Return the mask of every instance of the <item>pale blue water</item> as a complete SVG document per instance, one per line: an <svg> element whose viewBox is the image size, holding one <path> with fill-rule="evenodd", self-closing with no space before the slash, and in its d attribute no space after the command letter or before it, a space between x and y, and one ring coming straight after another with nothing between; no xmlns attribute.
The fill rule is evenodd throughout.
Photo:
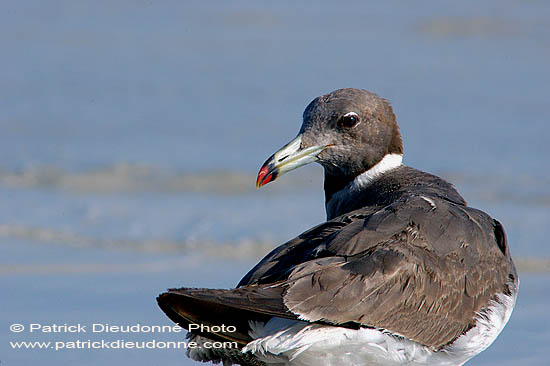
<svg viewBox="0 0 550 366"><path fill-rule="evenodd" d="M0 362L7 365L23 365L35 361L45 365L72 364L192 365L179 351L169 350L11 350L7 341L33 339L30 334L10 334L8 325L15 322L92 322L170 324L155 305L154 296L169 286L231 287L267 250L324 220L320 167L312 167L293 172L260 190L254 190L255 172L267 157L297 134L303 109L315 96L342 87L367 88L391 100L404 136L406 164L444 176L456 184L471 205L485 210L505 224L514 257L548 262L550 229L550 143L549 110L550 8L545 1L414 2L349 2L344 5L331 2L179 2L5 1L0 14L0 282L4 295L0 320ZM468 365L544 365L550 322L546 311L550 286L548 269L539 273L523 265L520 299L509 325L494 345ZM162 334L162 341L180 336Z"/></svg>

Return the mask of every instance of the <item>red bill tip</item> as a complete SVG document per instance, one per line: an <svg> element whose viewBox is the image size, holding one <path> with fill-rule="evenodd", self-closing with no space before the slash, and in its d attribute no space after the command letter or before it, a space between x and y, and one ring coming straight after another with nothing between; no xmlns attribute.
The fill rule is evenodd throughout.
<svg viewBox="0 0 550 366"><path fill-rule="evenodd" d="M257 177L256 186L258 188L268 183L273 180L273 174L268 174L268 170L267 166L264 165L260 170Z"/></svg>

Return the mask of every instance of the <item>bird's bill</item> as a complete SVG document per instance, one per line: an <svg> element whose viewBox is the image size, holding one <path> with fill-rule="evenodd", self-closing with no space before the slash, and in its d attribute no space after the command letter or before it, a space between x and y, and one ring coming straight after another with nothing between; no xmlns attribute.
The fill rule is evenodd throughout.
<svg viewBox="0 0 550 366"><path fill-rule="evenodd" d="M332 145L323 145L313 146L305 148L301 148L302 136L300 133L298 136L272 155L263 165L260 170L257 177L256 187L258 188L276 179L285 173L305 165L319 160L318 156L323 150Z"/></svg>

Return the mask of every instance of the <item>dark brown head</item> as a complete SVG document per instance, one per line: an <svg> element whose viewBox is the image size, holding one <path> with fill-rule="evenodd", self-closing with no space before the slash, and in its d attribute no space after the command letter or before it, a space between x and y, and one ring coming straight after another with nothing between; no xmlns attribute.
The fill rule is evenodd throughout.
<svg viewBox="0 0 550 366"><path fill-rule="evenodd" d="M286 172L317 160L325 169L325 176L338 177L340 181L350 180L373 167L386 156L392 154L402 155L403 151L401 137L392 108L386 100L366 90L348 88L338 90L314 99L306 108L303 115L303 124L297 137L270 157L262 167L258 175L257 186L259 187L275 179Z"/></svg>

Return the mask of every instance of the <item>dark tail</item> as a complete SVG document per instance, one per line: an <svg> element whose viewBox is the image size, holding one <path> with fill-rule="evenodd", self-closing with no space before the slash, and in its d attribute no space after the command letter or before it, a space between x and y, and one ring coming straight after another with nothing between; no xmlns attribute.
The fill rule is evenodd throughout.
<svg viewBox="0 0 550 366"><path fill-rule="evenodd" d="M189 288L171 289L157 297L158 305L170 319L185 329L213 340L222 341L235 341L243 346L253 340L249 335L250 328L249 321L267 322L272 316L276 316L295 319L297 317L288 311L282 301L282 289L270 287L249 286L233 289L201 289Z"/></svg>

